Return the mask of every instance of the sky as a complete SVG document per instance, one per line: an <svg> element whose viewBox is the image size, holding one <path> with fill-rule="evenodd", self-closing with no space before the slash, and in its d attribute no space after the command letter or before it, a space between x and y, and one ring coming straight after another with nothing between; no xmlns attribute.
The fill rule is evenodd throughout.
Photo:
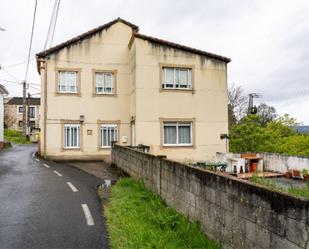
<svg viewBox="0 0 309 249"><path fill-rule="evenodd" d="M290 1L284 0L252 0L248 1L238 0L190 0L179 0L175 1L167 0L148 1L144 0L114 0L110 1L94 0L61 0L57 24L52 46L119 17L125 19L139 26L141 33L168 40L225 56L233 59L228 65L228 85L234 84L243 88L245 93L258 93L263 97L255 100L256 104L264 102L275 107L280 116L286 112L303 124L309 124L309 0L301 0ZM26 63L29 45L34 5L35 0L0 0L0 27L7 31L0 31L0 83L6 86L12 96L21 96L23 91L20 83L25 77ZM37 12L33 40L33 44L27 81L31 83L29 91L34 96L39 96L40 79L36 70L35 53L42 51L45 43L50 18L55 0L38 0ZM17 63L24 63L16 66Z"/></svg>

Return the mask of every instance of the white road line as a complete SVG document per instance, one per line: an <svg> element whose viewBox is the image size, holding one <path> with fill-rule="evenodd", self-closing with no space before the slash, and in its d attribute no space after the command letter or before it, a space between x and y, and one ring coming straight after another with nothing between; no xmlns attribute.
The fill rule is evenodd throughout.
<svg viewBox="0 0 309 249"><path fill-rule="evenodd" d="M93 219L90 211L87 204L83 204L81 205L86 219L87 223L88 226L92 226L94 225L94 221Z"/></svg>
<svg viewBox="0 0 309 249"><path fill-rule="evenodd" d="M35 160L39 162L40 160L36 158Z"/></svg>
<svg viewBox="0 0 309 249"><path fill-rule="evenodd" d="M43 166L47 168L50 168L50 166L44 163L43 162Z"/></svg>
<svg viewBox="0 0 309 249"><path fill-rule="evenodd" d="M59 173L59 172L55 170L53 171L56 175L61 176L63 175Z"/></svg>
<svg viewBox="0 0 309 249"><path fill-rule="evenodd" d="M70 187L73 192L78 192L78 190L71 182L67 182L68 186Z"/></svg>

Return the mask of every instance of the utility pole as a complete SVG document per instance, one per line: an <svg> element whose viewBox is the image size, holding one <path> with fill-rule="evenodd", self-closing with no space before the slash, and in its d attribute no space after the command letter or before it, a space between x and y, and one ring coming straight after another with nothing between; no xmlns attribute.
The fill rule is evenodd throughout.
<svg viewBox="0 0 309 249"><path fill-rule="evenodd" d="M26 81L24 81L22 82L23 86L23 135L26 136L27 134L27 130L26 115Z"/></svg>
<svg viewBox="0 0 309 249"><path fill-rule="evenodd" d="M30 109L30 98L31 96L29 92L28 94L27 109L27 137L29 140L30 132L30 114L31 116Z"/></svg>

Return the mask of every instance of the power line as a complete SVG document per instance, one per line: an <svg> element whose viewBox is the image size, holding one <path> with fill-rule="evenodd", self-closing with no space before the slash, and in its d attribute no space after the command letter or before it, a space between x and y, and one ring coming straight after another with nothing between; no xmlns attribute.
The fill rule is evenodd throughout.
<svg viewBox="0 0 309 249"><path fill-rule="evenodd" d="M25 80L26 82L28 73L30 58L31 53L33 38L34 28L35 24L36 14L37 4L37 0L35 0L34 12L33 17L32 28L31 32L30 43L28 53L28 55L26 69L24 81Z"/></svg>
<svg viewBox="0 0 309 249"><path fill-rule="evenodd" d="M44 46L44 50L46 49L49 41L50 41L50 46L51 46L55 30L55 28L57 20L58 12L59 10L60 0L55 0L52 13L50 19L49 26L45 42Z"/></svg>
<svg viewBox="0 0 309 249"><path fill-rule="evenodd" d="M5 68L15 67L23 64L27 63L27 59L26 61L24 61L12 64L6 65L5 64ZM29 61L31 61L35 60L35 58L33 58Z"/></svg>
<svg viewBox="0 0 309 249"><path fill-rule="evenodd" d="M2 70L11 77L18 81L18 79L12 74L8 71L2 66L1 68L0 66L1 71Z"/></svg>
<svg viewBox="0 0 309 249"><path fill-rule="evenodd" d="M0 79L0 81L2 81L10 83L23 84L21 82L17 81L2 79ZM40 84L30 82L26 82L31 85L40 86Z"/></svg>
<svg viewBox="0 0 309 249"><path fill-rule="evenodd" d="M52 45L53 40L56 27L57 23L58 15L60 4L60 0L58 0L58 3L55 16L55 20L53 30L51 39L50 44L50 48Z"/></svg>

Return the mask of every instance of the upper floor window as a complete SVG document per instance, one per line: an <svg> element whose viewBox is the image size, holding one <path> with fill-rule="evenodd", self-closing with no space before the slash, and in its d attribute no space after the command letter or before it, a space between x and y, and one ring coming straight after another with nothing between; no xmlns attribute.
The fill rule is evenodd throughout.
<svg viewBox="0 0 309 249"><path fill-rule="evenodd" d="M164 67L162 68L163 72L163 77L162 88L165 89L192 89L192 70L191 68L173 67Z"/></svg>
<svg viewBox="0 0 309 249"><path fill-rule="evenodd" d="M23 113L23 106L18 106L18 113Z"/></svg>
<svg viewBox="0 0 309 249"><path fill-rule="evenodd" d="M29 114L30 118L35 118L35 107L33 106L29 108Z"/></svg>
<svg viewBox="0 0 309 249"><path fill-rule="evenodd" d="M113 94L115 93L114 78L114 73L110 72L95 72L95 93L98 94Z"/></svg>
<svg viewBox="0 0 309 249"><path fill-rule="evenodd" d="M77 76L78 72L74 71L59 71L58 74L59 74L58 81L58 89L59 93L77 93L78 91L78 87Z"/></svg>

